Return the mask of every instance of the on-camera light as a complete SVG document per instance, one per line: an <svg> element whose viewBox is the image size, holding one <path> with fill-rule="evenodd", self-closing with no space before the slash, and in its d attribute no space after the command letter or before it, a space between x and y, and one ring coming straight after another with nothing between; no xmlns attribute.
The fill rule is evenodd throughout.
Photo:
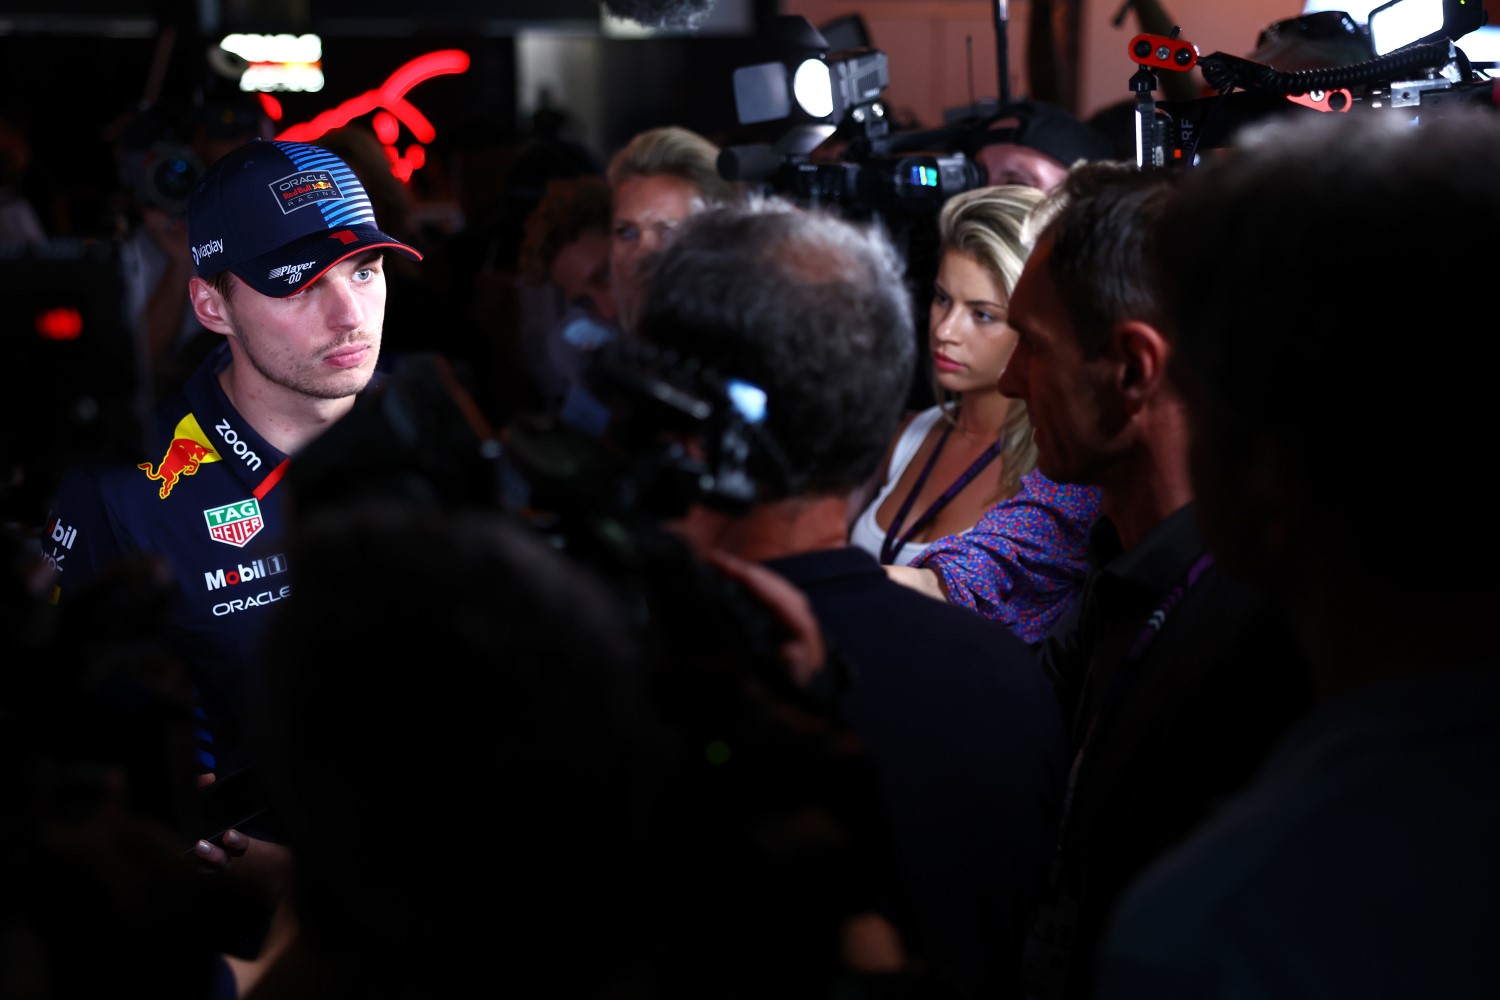
<svg viewBox="0 0 1500 1000"><path fill-rule="evenodd" d="M805 113L815 118L829 118L834 112L834 99L831 74L827 63L821 59L812 58L802 61L793 74L793 93L798 104Z"/></svg>
<svg viewBox="0 0 1500 1000"><path fill-rule="evenodd" d="M851 108L875 104L889 84L888 58L884 52L873 49L859 49L828 55L824 60L828 68L834 107L832 114L839 119Z"/></svg>
<svg viewBox="0 0 1500 1000"><path fill-rule="evenodd" d="M879 50L862 49L828 54L803 55L787 61L766 62L738 68L732 73L739 124L753 124L784 119L840 123L852 109L875 105L889 82L888 57Z"/></svg>
<svg viewBox="0 0 1500 1000"><path fill-rule="evenodd" d="M1446 39L1454 42L1485 24L1485 12L1481 0L1392 0L1371 10L1367 22L1371 42L1377 55L1383 55L1411 44Z"/></svg>

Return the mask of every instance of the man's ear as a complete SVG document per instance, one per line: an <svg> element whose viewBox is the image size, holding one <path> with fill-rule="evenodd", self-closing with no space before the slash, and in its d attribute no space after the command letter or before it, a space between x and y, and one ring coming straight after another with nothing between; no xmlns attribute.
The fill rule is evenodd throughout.
<svg viewBox="0 0 1500 1000"><path fill-rule="evenodd" d="M189 279L189 297L198 321L205 329L228 336L233 333L233 327L229 320L228 304L224 296L208 281L200 277L195 276Z"/></svg>
<svg viewBox="0 0 1500 1000"><path fill-rule="evenodd" d="M1111 332L1113 353L1118 365L1116 372L1117 388L1128 410L1136 411L1166 386L1169 378L1167 367L1172 354L1172 347L1162 332L1150 324L1139 321L1128 321L1117 324Z"/></svg>

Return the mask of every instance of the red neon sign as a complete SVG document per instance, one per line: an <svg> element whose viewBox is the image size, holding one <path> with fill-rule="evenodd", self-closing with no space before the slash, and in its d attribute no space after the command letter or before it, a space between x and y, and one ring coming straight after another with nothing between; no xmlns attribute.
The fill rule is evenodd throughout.
<svg viewBox="0 0 1500 1000"><path fill-rule="evenodd" d="M312 142L333 129L341 127L360 115L374 112L373 127L377 137L383 144L394 175L404 182L425 163L425 148L420 144L433 142L436 132L430 121L406 99L407 93L419 83L437 76L466 72L470 64L470 56L462 50L451 49L435 51L415 58L399 68L379 87L365 92L315 116L311 121L292 125L275 137L287 141ZM405 154L395 148L402 124L418 141L408 145ZM273 120L279 120L281 107L277 103ZM261 95L268 114L273 111Z"/></svg>

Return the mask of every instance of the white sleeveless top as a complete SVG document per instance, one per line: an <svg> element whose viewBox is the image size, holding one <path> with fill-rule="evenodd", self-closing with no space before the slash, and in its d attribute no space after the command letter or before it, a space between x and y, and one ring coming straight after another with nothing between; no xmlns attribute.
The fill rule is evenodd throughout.
<svg viewBox="0 0 1500 1000"><path fill-rule="evenodd" d="M850 544L868 550L878 561L887 532L879 526L876 519L876 512L898 483L904 471L916 454L929 431L942 417L942 407L933 406L913 416L898 439L892 453L887 477L878 492L853 523L850 534ZM909 542L901 546L893 561L895 565L909 565L929 544L921 542Z"/></svg>

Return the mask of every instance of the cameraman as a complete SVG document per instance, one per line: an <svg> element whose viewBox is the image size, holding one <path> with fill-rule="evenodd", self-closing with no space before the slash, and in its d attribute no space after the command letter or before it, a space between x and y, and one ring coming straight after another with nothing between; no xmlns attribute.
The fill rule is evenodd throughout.
<svg viewBox="0 0 1500 1000"><path fill-rule="evenodd" d="M128 230L121 243L127 278L127 312L141 333L153 372L162 385L161 396L185 378L217 339L201 326L184 294L192 272L186 213L188 191L207 167L252 138L271 139L272 124L259 105L248 97L210 102L188 112L184 128L175 128L155 114L144 115L130 124L122 138L119 164Z"/></svg>
<svg viewBox="0 0 1500 1000"><path fill-rule="evenodd" d="M884 822L895 858L871 884L872 912L850 926L867 965L919 977L923 985L970 995L1004 996L1017 977L1023 917L1044 872L1064 765L1065 736L1059 705L1029 649L1004 626L891 582L872 555L846 543L851 498L872 473L898 424L914 365L913 316L898 254L883 231L776 199L753 196L690 216L649 267L637 330L643 340L765 389L767 410L747 465L759 493L741 512L695 504L674 527L700 551L719 551L767 566L803 589L830 645L848 665L848 681L833 694L837 715L867 746L876 770Z"/></svg>

